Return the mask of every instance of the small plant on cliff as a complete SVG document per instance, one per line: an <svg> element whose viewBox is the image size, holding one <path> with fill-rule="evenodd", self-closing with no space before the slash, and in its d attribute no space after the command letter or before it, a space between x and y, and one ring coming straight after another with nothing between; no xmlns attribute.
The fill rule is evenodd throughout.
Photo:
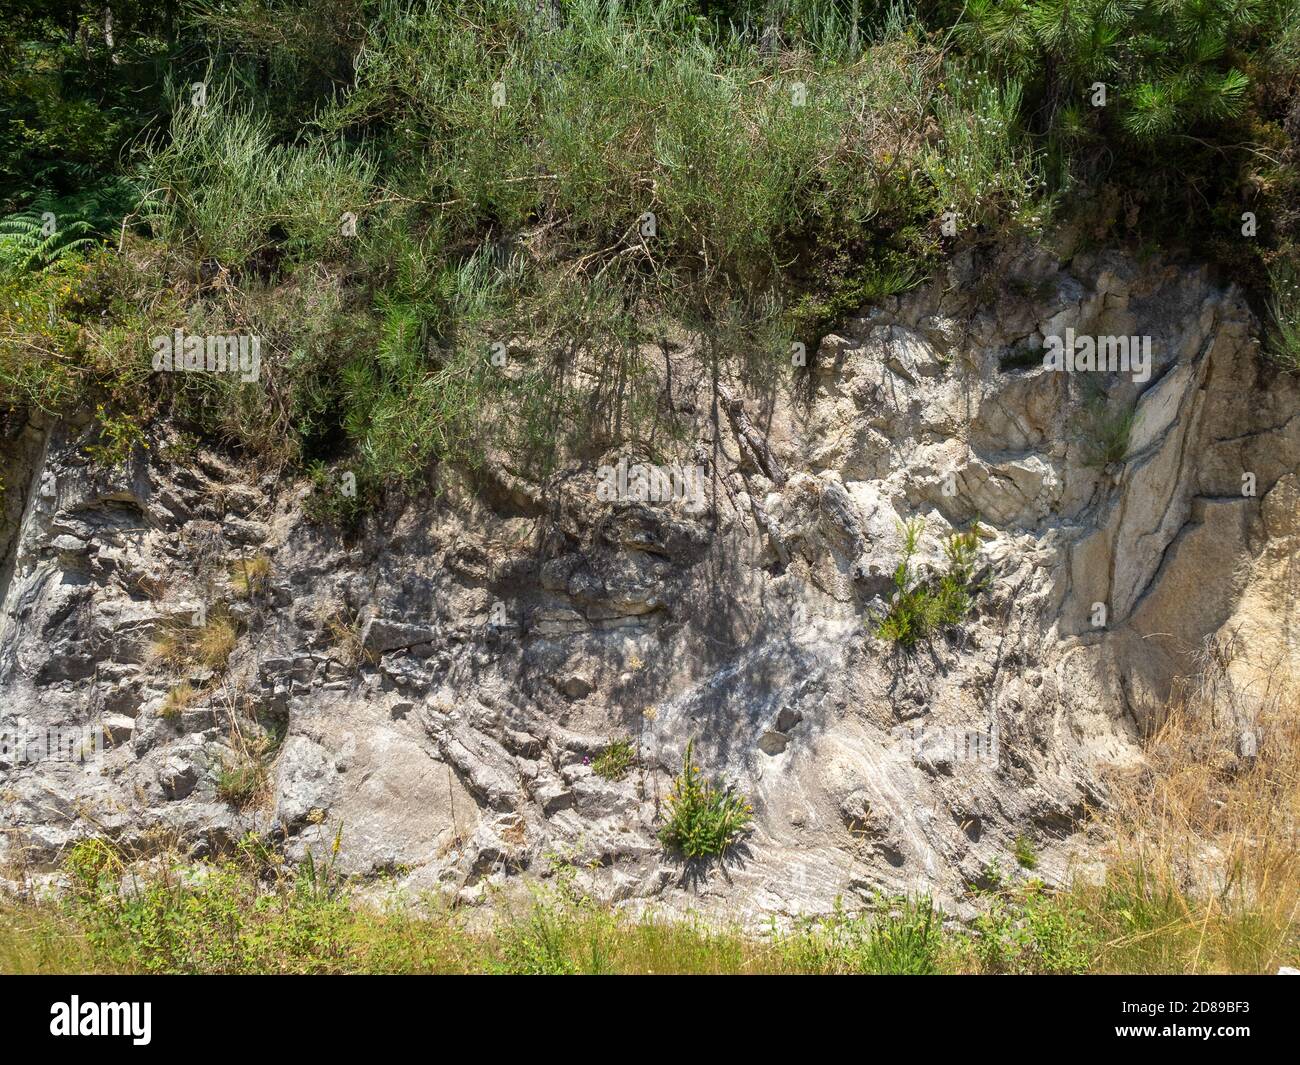
<svg viewBox="0 0 1300 1065"><path fill-rule="evenodd" d="M154 638L149 654L155 660L160 661L178 673L201 666L220 671L224 668L238 641L238 624L223 605L206 617L197 616L193 619L201 623L188 625L179 620L173 620L163 625Z"/></svg>
<svg viewBox="0 0 1300 1065"><path fill-rule="evenodd" d="M237 643L238 631L235 620L225 611L215 613L198 632L195 648L196 659L203 665L216 670L224 669Z"/></svg>
<svg viewBox="0 0 1300 1065"><path fill-rule="evenodd" d="M189 681L184 681L170 689L159 709L159 716L166 720L172 721L179 720L184 710L188 706L197 698L200 693Z"/></svg>
<svg viewBox="0 0 1300 1065"><path fill-rule="evenodd" d="M693 759L693 740L688 742L682 770L676 779L668 802L669 818L658 836L663 844L689 858L719 857L749 831L752 819L752 808L748 802L729 788L723 789L704 779Z"/></svg>
<svg viewBox="0 0 1300 1065"><path fill-rule="evenodd" d="M230 565L230 577L232 590L236 597L243 599L254 598L264 594L269 586L271 565L269 557L263 553L250 558L241 558Z"/></svg>
<svg viewBox="0 0 1300 1065"><path fill-rule="evenodd" d="M139 449L147 450L149 446L138 417L128 413L121 413L110 410L99 403L96 407L96 417L98 424L98 436L96 442L85 446L84 451L89 457L103 466L117 468L124 467Z"/></svg>
<svg viewBox="0 0 1300 1065"><path fill-rule="evenodd" d="M266 768L258 751L241 749L224 759L217 780L217 793L219 797L237 808L242 808L252 805L261 795L267 780Z"/></svg>
<svg viewBox="0 0 1300 1065"><path fill-rule="evenodd" d="M1086 400L1075 426L1075 434L1082 448L1082 459L1085 465L1100 470L1126 462L1129 454L1132 431L1136 418L1134 409L1126 406L1117 409L1111 406L1104 393L1096 392Z"/></svg>
<svg viewBox="0 0 1300 1065"><path fill-rule="evenodd" d="M1027 835L1021 834L1016 839L1014 845L1014 852L1017 863L1020 867L1031 871L1037 868L1038 858L1031 839Z"/></svg>
<svg viewBox="0 0 1300 1065"><path fill-rule="evenodd" d="M635 760L636 750L628 740L618 739L611 742L592 763L592 768L595 773L605 779L615 781L621 780Z"/></svg>
<svg viewBox="0 0 1300 1065"><path fill-rule="evenodd" d="M312 488L303 502L303 511L308 520L317 524L331 526L347 532L354 531L362 518L371 495L366 482L358 483L355 473L349 470L333 470L320 460L309 465L307 473Z"/></svg>
<svg viewBox="0 0 1300 1065"><path fill-rule="evenodd" d="M923 581L913 568L912 563L924 525L923 519L915 519L903 525L904 543L903 557L894 573L895 591L887 613L877 624L876 635L909 649L941 628L959 624L970 610L975 559L978 549L978 527L952 534L946 539L944 547L948 569L936 582Z"/></svg>
<svg viewBox="0 0 1300 1065"><path fill-rule="evenodd" d="M355 610L341 606L331 609L327 608L318 615L323 634L335 651L334 657L349 669L355 669L362 661L369 660L362 640L363 620Z"/></svg>

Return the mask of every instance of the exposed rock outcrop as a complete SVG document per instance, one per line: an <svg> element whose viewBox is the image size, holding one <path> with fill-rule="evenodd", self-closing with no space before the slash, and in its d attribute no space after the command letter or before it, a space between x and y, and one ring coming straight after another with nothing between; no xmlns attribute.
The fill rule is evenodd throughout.
<svg viewBox="0 0 1300 1065"><path fill-rule="evenodd" d="M91 467L66 425L9 441L10 522L0 618L0 730L93 723L105 740L98 760L0 761L4 860L10 870L50 871L69 840L98 831L142 845L155 836L206 854L253 830L280 839L291 854L330 846L342 825L341 868L481 900L491 885L517 885L566 856L600 896L759 914L818 911L874 888L930 890L952 904L1026 833L1045 849L1044 871L1058 876L1087 804L1103 801L1105 768L1138 758L1136 742L1212 633L1236 633L1243 678L1300 665L1295 627L1300 516L1300 385L1261 362L1244 300L1195 271L1080 255L1065 269L1041 256L1008 254L993 262L962 258L934 285L843 324L791 384L716 378L692 348L662 353L666 403L698 413L693 439L663 446L671 462L702 469L704 498L601 500L597 466L649 460L631 451L569 461L543 485L498 459L496 493L445 482L443 498L393 508L351 544L303 519L303 486L278 483L212 451L168 460L164 438L122 470ZM919 563L941 568L943 533L979 521L984 588L962 628L907 655L872 636L902 550L901 521L925 518ZM664 853L654 836L673 775L691 738L705 767L752 797L756 831L720 866L693 868ZM1051 372L1037 356L1044 338L1064 332L1152 337L1151 377ZM163 633L191 633L212 616L227 617L238 638L227 666L158 661L149 648ZM274 750L264 791L235 807L220 777L248 750ZM639 760L621 781L595 776L590 763L615 736L632 741ZM1133 412L1126 454L1098 462L1099 412ZM238 584L236 563L263 555L271 561L266 589ZM1005 278L1005 295L981 303L976 276Z"/></svg>

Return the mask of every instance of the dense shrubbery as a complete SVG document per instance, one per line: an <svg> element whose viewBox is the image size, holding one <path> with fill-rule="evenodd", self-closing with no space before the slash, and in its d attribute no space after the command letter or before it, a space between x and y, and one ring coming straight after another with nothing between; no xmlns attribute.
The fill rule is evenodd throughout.
<svg viewBox="0 0 1300 1065"><path fill-rule="evenodd" d="M474 464L486 447L544 464L560 441L595 450L673 416L657 407L640 351L670 321L718 340L702 348L778 372L791 339L812 344L834 318L921 281L957 244L1048 232L1054 222L1084 217L1090 238L1186 235L1260 288L1288 271L1296 227L1294 146L1287 123L1300 56L1293 0L1143 0L1029 4L1016 0L906 7L810 0L774 4L575 0L550 8L499 0L406 2L347 0L210 1L176 12L123 5L106 30L102 7L11 5L0 48L19 63L0 81L0 203L20 212L0 228L0 278L7 308L0 348L1 400L11 408L125 403L142 422L160 410L195 429L301 464L342 463L373 487L419 478L435 458ZM183 324L193 332L255 332L265 343L264 373L254 385L196 375L146 379L149 337ZM1291 311L1279 286L1274 349L1286 367ZM61 235L33 243L30 223L50 210ZM1259 215L1258 239L1239 236L1243 207ZM511 350L508 373L487 361L491 343ZM49 319L50 285L69 285ZM1094 106L1096 83L1106 83L1106 106Z"/></svg>

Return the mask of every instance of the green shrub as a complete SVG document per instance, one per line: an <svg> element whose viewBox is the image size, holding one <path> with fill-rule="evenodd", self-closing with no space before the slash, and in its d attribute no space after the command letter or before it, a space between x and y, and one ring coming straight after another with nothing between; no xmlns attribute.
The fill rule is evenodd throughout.
<svg viewBox="0 0 1300 1065"><path fill-rule="evenodd" d="M149 446L138 417L130 413L113 411L106 408L104 404L96 404L97 440L83 448L87 455L102 465L110 467L123 467L141 450L148 450Z"/></svg>
<svg viewBox="0 0 1300 1065"><path fill-rule="evenodd" d="M304 513L311 522L335 526L345 531L353 531L363 514L368 493L367 482L357 480L354 472L346 469L332 469L319 460L308 465L307 472L311 487L303 506Z"/></svg>
<svg viewBox="0 0 1300 1065"><path fill-rule="evenodd" d="M948 569L935 581L926 582L913 570L912 563L924 525L923 518L908 521L902 528L904 535L904 553L894 573L895 589L887 612L876 624L876 636L909 649L941 629L961 624L969 611L972 601L974 564L978 549L978 526L962 533L953 533L945 540L944 549Z"/></svg>
<svg viewBox="0 0 1300 1065"><path fill-rule="evenodd" d="M1046 185L1036 154L1025 146L1017 131L1023 104L1020 80L1011 76L1001 83L964 64L952 63L945 69L944 91L937 96L934 107L941 136L926 158L926 170L937 191L938 201L945 210L955 212L958 229L1016 221L1031 230L1045 229L1051 207L1042 194Z"/></svg>
<svg viewBox="0 0 1300 1065"><path fill-rule="evenodd" d="M344 233L344 213L362 211L375 179L374 165L359 151L313 135L294 145L275 142L269 117L237 102L233 89L212 85L202 106L195 106L186 95L175 99L167 141L156 144L145 166L144 182L150 190L142 209L156 237L173 248L191 248L196 259L210 258L237 270L274 247L294 261L329 259L343 253L350 239Z"/></svg>
<svg viewBox="0 0 1300 1065"><path fill-rule="evenodd" d="M88 282L90 266L76 256L56 262L50 271L34 274L0 270L0 296L5 312L0 318L0 404L9 408L23 408L30 405L49 412L63 411L86 399L87 378L77 326L62 312L67 305L79 298Z"/></svg>
<svg viewBox="0 0 1300 1065"><path fill-rule="evenodd" d="M752 809L745 799L728 789L722 789L702 778L701 770L693 761L693 740L688 742L682 770L675 780L668 802L667 822L659 832L661 843L690 859L721 856L749 831L752 818Z"/></svg>
<svg viewBox="0 0 1300 1065"><path fill-rule="evenodd" d="M975 918L969 933L961 936L960 948L974 960L977 971L992 974L1068 974L1088 971L1095 964L1097 952L1101 949L1095 919L1079 906L1071 894L1049 892L1039 881L1031 881L1024 886L1013 890L981 894L980 901L983 911Z"/></svg>
<svg viewBox="0 0 1300 1065"><path fill-rule="evenodd" d="M1137 0L1118 4L1105 0L971 0L957 28L958 37L973 54L985 56L1003 70L1035 78L1035 95L1053 95L1060 104L1057 129L1068 135L1105 120L1139 143L1151 143L1181 131L1199 121L1228 119L1242 112L1249 80L1235 65L1230 44L1246 37L1264 21L1265 6L1256 0ZM1089 107L1089 88L1097 81L1107 82L1108 91L1105 107Z"/></svg>

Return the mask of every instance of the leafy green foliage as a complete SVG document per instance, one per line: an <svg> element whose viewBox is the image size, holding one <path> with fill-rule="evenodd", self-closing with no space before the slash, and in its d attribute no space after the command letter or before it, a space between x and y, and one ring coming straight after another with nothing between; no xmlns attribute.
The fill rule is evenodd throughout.
<svg viewBox="0 0 1300 1065"><path fill-rule="evenodd" d="M943 208L952 212L961 227L996 224L1010 218L1028 232L1045 229L1052 207L1042 194L1046 187L1039 157L1017 134L1022 109L1022 83L1014 75L1000 82L964 64L953 63L945 69L944 92L936 99L935 110L941 138L926 156L926 168Z"/></svg>
<svg viewBox="0 0 1300 1065"><path fill-rule="evenodd" d="M871 926L863 953L863 971L885 975L929 975L936 972L939 947L941 918L927 896L916 899L906 899L879 914Z"/></svg>
<svg viewBox="0 0 1300 1065"><path fill-rule="evenodd" d="M1035 79L1035 97L1050 104L1059 134L1071 138L1110 126L1138 143L1153 143L1200 121L1230 119L1242 113L1249 79L1231 60L1232 47L1263 22L1266 5L1262 0L988 0L971 0L956 32L969 50L988 56L1006 71ZM1105 107L1091 105L1092 85L1105 82L1108 90Z"/></svg>
<svg viewBox="0 0 1300 1065"><path fill-rule="evenodd" d="M137 418L128 413L111 411L102 404L97 404L96 411L98 439L84 449L89 456L103 465L111 467L123 467L140 450L149 448L143 430Z"/></svg>
<svg viewBox="0 0 1300 1065"><path fill-rule="evenodd" d="M54 199L95 189L106 175L118 174L129 143L161 112L164 78L178 49L183 47L175 20L175 5L126 0L111 4L112 22L105 22L105 5L75 0L55 3L9 0L0 19L0 205L0 211L10 211L45 194Z"/></svg>
<svg viewBox="0 0 1300 1065"><path fill-rule="evenodd" d="M669 797L666 822L659 834L662 844L690 859L721 856L747 833L752 819L752 809L746 800L729 789L723 789L704 779L701 770L694 760L693 740L688 743L681 772L675 780L672 792Z"/></svg>
<svg viewBox="0 0 1300 1065"><path fill-rule="evenodd" d="M979 972L993 974L1077 974L1090 970L1102 946L1090 916L1070 895L1056 895L1046 890L1040 881L1031 881L1021 889L985 893L980 897L984 910L974 921L969 935L963 935L965 949L975 961Z"/></svg>
<svg viewBox="0 0 1300 1065"><path fill-rule="evenodd" d="M93 244L90 224L81 220L76 220L62 227L57 226L56 217L52 212L45 214L34 211L24 211L0 220L0 270L46 270L65 257Z"/></svg>
<svg viewBox="0 0 1300 1065"><path fill-rule="evenodd" d="M926 6L921 16L828 0L710 2L577 0L545 14L513 1L201 0L178 14L129 1L114 5L111 31L99 6L14 4L0 32L0 208L22 211L0 225L0 255L13 270L71 276L82 259L96 263L94 283L55 299L35 279L0 278L8 318L0 342L0 397L7 406L63 410L110 401L142 424L156 413L280 463L346 465L368 486L358 510L393 485L417 483L438 462L472 469L494 448L543 473L565 449L598 452L630 438L678 431L645 352L670 326L696 339L703 358L736 360L764 383L788 371L791 340L814 346L844 316L924 282L956 248L1073 221L1101 240L1157 217L1210 247L1249 283L1300 235L1286 117L1300 62L1291 0L989 0ZM202 375L147 375L141 345L181 321L197 332L258 334L266 357L256 383ZM1243 190L1266 225L1257 244L1237 238ZM47 209L58 219L56 233L32 230ZM487 361L494 342L511 349L506 365ZM1107 106L1091 106L1094 82L1106 82ZM1286 350L1286 315L1269 350ZM82 242L99 238L121 251L111 256Z"/></svg>

